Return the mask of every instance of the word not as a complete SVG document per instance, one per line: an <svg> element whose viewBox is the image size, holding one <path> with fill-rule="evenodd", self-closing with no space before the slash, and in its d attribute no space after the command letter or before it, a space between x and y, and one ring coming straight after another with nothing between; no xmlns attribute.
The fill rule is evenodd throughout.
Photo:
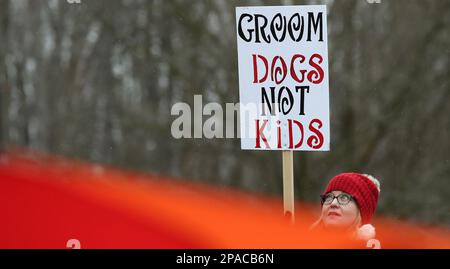
<svg viewBox="0 0 450 269"><path fill-rule="evenodd" d="M276 115L276 112L286 115L291 111L294 105L294 97L290 89L286 86L282 86L278 92L278 94L275 94L276 87L270 87L270 91L268 95L265 87L261 87L261 96L262 112L261 116L265 116L266 108L268 109L271 115ZM309 93L309 86L295 86L295 90L299 95L300 100L299 105L299 115L305 115L304 109L305 105L305 93ZM278 106L278 110L273 109L276 106Z"/></svg>
<svg viewBox="0 0 450 269"><path fill-rule="evenodd" d="M289 19L279 13L268 19L265 15L259 14L253 14L243 13L240 17L238 23L238 34L240 38L246 42L250 42L261 43L261 39L267 43L271 43L272 41L283 42L286 38L290 38L293 42L298 42L302 41L305 29L307 32L307 37L306 41L312 41L313 33L318 36L318 41L323 42L323 13L321 12L314 14L314 12L307 12L307 25L305 25L305 16L303 16L298 13L293 14Z"/></svg>

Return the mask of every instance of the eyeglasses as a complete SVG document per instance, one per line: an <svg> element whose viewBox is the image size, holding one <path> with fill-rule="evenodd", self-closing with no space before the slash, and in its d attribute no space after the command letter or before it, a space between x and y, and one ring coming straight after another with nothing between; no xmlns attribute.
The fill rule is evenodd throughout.
<svg viewBox="0 0 450 269"><path fill-rule="evenodd" d="M351 195L344 193L342 193L336 196L332 193L327 193L329 194L321 195L320 194L321 199L321 203L327 205L331 204L334 200L336 197L338 202L341 205L347 205L350 201L354 199Z"/></svg>

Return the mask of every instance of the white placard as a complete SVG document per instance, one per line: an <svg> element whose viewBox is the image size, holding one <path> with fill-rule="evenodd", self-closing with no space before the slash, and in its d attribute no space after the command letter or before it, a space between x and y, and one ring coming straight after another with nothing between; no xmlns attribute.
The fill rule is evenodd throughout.
<svg viewBox="0 0 450 269"><path fill-rule="evenodd" d="M327 14L325 5L308 5L302 6L237 7L236 12L240 99L240 136L242 149L263 150L291 150L314 151L328 151L330 147L328 58L327 31Z"/></svg>

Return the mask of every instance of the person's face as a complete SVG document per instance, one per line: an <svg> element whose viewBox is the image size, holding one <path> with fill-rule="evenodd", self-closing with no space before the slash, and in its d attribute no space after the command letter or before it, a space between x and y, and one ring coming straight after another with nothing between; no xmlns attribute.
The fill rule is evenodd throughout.
<svg viewBox="0 0 450 269"><path fill-rule="evenodd" d="M338 198L334 198L330 204L324 203L322 207L322 220L325 227L330 228L335 228L344 229L349 227L355 223L359 213L358 207L355 201L349 196L341 196L340 200L342 204L339 203ZM337 197L341 194L346 194L340 191L333 191L330 193ZM345 198L350 198L349 201Z"/></svg>

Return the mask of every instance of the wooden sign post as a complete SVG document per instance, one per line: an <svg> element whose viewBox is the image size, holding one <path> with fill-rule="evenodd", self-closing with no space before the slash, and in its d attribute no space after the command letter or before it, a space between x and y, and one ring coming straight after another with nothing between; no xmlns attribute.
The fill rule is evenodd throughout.
<svg viewBox="0 0 450 269"><path fill-rule="evenodd" d="M283 152L283 189L284 211L294 222L294 186L293 151L328 151L330 141L328 59L327 30L327 14L325 5L308 5L304 6L288 6L236 7L236 24L238 55L240 107L240 128L241 150L278 150Z"/></svg>
<svg viewBox="0 0 450 269"><path fill-rule="evenodd" d="M283 177L283 195L284 213L286 217L290 218L291 223L295 223L295 218L294 211L295 213L294 202L294 178L293 155L293 151L282 151Z"/></svg>

